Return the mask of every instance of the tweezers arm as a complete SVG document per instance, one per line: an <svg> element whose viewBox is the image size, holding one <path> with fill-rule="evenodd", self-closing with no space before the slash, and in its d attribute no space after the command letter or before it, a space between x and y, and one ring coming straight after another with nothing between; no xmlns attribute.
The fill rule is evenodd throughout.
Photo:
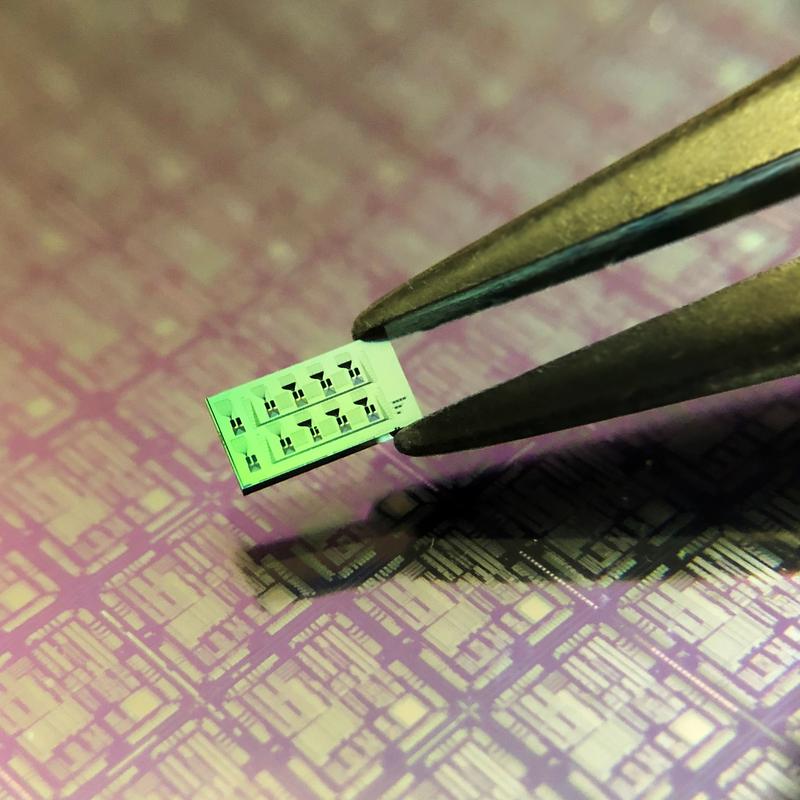
<svg viewBox="0 0 800 800"><path fill-rule="evenodd" d="M374 303L357 318L352 329L355 338L391 338L430 327L568 279L745 214L800 192L800 57L551 200L527 212L414 277Z"/></svg>
<svg viewBox="0 0 800 800"><path fill-rule="evenodd" d="M694 303L652 319L445 408L400 430L394 439L397 449L410 455L426 455L480 447L584 424L800 373L800 258L730 286Z"/></svg>

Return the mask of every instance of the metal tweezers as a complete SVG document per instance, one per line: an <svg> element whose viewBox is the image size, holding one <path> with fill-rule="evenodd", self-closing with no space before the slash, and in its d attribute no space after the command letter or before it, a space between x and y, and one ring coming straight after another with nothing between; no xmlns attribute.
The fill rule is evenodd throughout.
<svg viewBox="0 0 800 800"><path fill-rule="evenodd" d="M392 290L361 313L353 324L353 338L392 338L422 330L553 285L711 227L800 193L800 62L800 57L578 184L493 231ZM397 431L396 449L410 455L427 455L481 447L615 417L800 373L800 258L723 289L696 302L654 318L441 409Z"/></svg>

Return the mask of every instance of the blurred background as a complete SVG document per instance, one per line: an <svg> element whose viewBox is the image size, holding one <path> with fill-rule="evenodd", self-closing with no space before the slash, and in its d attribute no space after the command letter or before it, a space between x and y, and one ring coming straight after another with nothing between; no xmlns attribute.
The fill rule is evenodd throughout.
<svg viewBox="0 0 800 800"><path fill-rule="evenodd" d="M800 543L799 406L796 379L488 450L413 461L382 445L242 499L204 406L204 397L340 345L361 308L410 275L663 132L796 55L800 7L794 0L662 0L274 2L70 2L5 2L0 9L0 417L0 798L425 797L480 798L797 797L800 750L798 550ZM800 244L797 200L573 282L396 343L424 412L796 255Z"/></svg>

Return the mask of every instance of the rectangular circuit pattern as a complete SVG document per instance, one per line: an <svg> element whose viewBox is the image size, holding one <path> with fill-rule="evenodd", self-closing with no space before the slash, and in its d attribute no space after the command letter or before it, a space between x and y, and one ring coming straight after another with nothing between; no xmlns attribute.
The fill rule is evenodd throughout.
<svg viewBox="0 0 800 800"><path fill-rule="evenodd" d="M428 459L404 459L391 446L372 448L247 497L240 496L201 397L344 339L356 312L397 283L797 54L800 5L782 0L699 3L692 0L563 0L556 3L405 0L246 3L85 1L80 3L0 3L0 777L0 800L280 799L611 800L796 800L800 777L800 406L797 380L488 450ZM422 404L432 409L798 254L797 200L576 281L394 344Z"/></svg>
<svg viewBox="0 0 800 800"><path fill-rule="evenodd" d="M381 441L390 441L393 432L419 418L420 412L391 343L355 341L321 355L207 398L208 407L242 492L246 494Z"/></svg>

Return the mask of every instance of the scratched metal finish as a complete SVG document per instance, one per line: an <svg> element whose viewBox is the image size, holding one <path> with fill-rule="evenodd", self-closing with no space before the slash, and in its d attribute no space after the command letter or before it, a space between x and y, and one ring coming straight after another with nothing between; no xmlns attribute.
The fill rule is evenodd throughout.
<svg viewBox="0 0 800 800"><path fill-rule="evenodd" d="M0 798L561 798L796 798L800 755L800 468L800 384L794 380L480 452L415 461L379 446L250 497L240 497L201 400L206 395L344 343L355 313L399 281L629 151L794 55L800 10L789 2L589 2L474 4L439 2L212 4L162 0L151 3L8 3L0 11L0 537ZM644 257L398 343L400 357L424 409L436 407L792 256L800 244L795 201Z"/></svg>

